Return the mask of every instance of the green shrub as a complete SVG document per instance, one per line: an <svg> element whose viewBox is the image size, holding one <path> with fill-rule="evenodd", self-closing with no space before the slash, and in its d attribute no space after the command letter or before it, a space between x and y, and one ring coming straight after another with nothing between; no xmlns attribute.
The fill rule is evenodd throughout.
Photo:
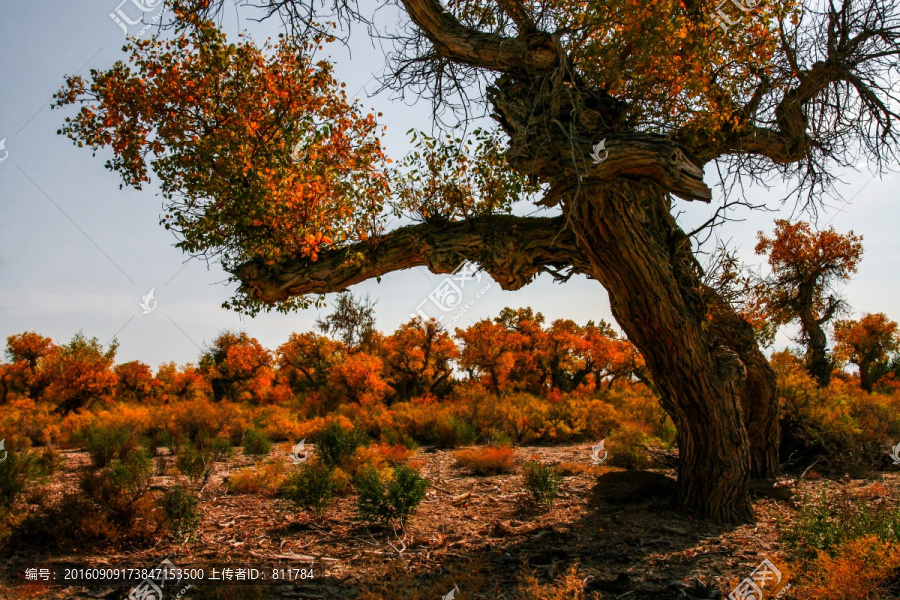
<svg viewBox="0 0 900 600"><path fill-rule="evenodd" d="M320 432L315 437L315 449L317 454L326 465L332 468L339 466L354 455L357 448L366 445L367 440L364 432L351 428L346 428L336 422L331 422Z"/></svg>
<svg viewBox="0 0 900 600"><path fill-rule="evenodd" d="M434 444L437 448L448 449L454 449L460 446L472 444L475 442L478 436L475 426L462 420L455 416L445 416L429 424L426 430L426 442Z"/></svg>
<svg viewBox="0 0 900 600"><path fill-rule="evenodd" d="M318 518L322 517L326 509L333 499L335 492L335 482L333 476L334 468L321 459L316 459L307 462L289 476L287 481L280 492L280 496L293 502L302 508L313 511Z"/></svg>
<svg viewBox="0 0 900 600"><path fill-rule="evenodd" d="M29 480L35 475L34 456L24 447L19 447L10 443L3 451L7 453L5 461L0 462L0 515L9 511L21 494Z"/></svg>
<svg viewBox="0 0 900 600"><path fill-rule="evenodd" d="M76 434L75 439L89 455L93 466L100 468L107 466L114 459L122 460L140 445L140 437L131 429L123 425L109 425L93 422L80 429Z"/></svg>
<svg viewBox="0 0 900 600"><path fill-rule="evenodd" d="M38 451L36 449L32 455L33 459L34 474L40 478L49 477L65 463L61 453L57 450L51 447L46 447Z"/></svg>
<svg viewBox="0 0 900 600"><path fill-rule="evenodd" d="M243 437L243 450L245 455L257 458L262 458L266 456L270 453L272 446L271 440L263 430L254 428L246 431Z"/></svg>
<svg viewBox="0 0 900 600"><path fill-rule="evenodd" d="M803 506L798 515L793 518L785 533L784 538L790 551L797 557L808 559L814 559L820 551L832 554L843 543L873 534L882 540L900 544L900 506L892 507L886 504L872 504L845 491L829 496L826 488L818 498Z"/></svg>
<svg viewBox="0 0 900 600"><path fill-rule="evenodd" d="M359 516L364 520L371 522L379 522L386 525L393 523L402 528L410 515L414 512L424 498L429 484L427 480L421 477L417 471L406 465L400 465L392 469L390 478L383 478L379 472L370 466L363 470L356 482L357 491L359 495L357 509Z"/></svg>
<svg viewBox="0 0 900 600"><path fill-rule="evenodd" d="M641 428L633 424L625 423L613 431L608 437L609 447L609 456L608 465L630 469L645 469L649 467L651 462L646 445L648 437Z"/></svg>
<svg viewBox="0 0 900 600"><path fill-rule="evenodd" d="M551 507L555 499L559 496L562 480L562 473L555 467L551 465L543 465L536 461L531 461L526 463L524 469L525 485L535 502Z"/></svg>
<svg viewBox="0 0 900 600"><path fill-rule="evenodd" d="M413 438L406 434L393 429L388 429L381 433L381 439L386 443L390 445L396 445L401 444L410 450L416 451L419 446Z"/></svg>
<svg viewBox="0 0 900 600"><path fill-rule="evenodd" d="M165 514L169 529L176 538L182 538L194 532L200 524L200 512L197 499L190 491L181 486L176 486L164 494L160 500L160 506Z"/></svg>
<svg viewBox="0 0 900 600"><path fill-rule="evenodd" d="M149 489L153 471L152 460L144 449L138 448L130 452L123 458L114 458L104 467L91 469L82 476L81 487L87 497L109 516L114 523L121 526L130 525L138 512L138 508Z"/></svg>
<svg viewBox="0 0 900 600"><path fill-rule="evenodd" d="M232 451L229 441L223 438L201 435L196 442L186 441L179 445L176 457L176 466L181 473L187 477L192 484L200 482L205 483L211 474L216 463L231 455Z"/></svg>

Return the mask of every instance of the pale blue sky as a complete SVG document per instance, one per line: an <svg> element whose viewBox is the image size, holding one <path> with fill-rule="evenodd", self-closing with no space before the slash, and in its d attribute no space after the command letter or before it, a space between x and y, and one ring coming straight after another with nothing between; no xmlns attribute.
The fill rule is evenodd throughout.
<svg viewBox="0 0 900 600"><path fill-rule="evenodd" d="M79 330L104 342L119 337L119 361L138 359L155 366L170 359L180 363L195 361L201 347L224 329L243 329L273 349L293 331L311 330L319 311L312 309L290 315L268 314L246 319L219 306L232 293L219 266L188 258L173 246L174 238L158 224L161 200L152 184L141 191L119 188L119 177L104 169L105 153L95 157L56 133L66 112L49 110L50 99L67 74L105 68L121 57L125 34L110 16L120 0L98 0L88 3L0 0L0 134L8 153L0 151L0 338L30 329L65 343ZM849 206L840 202L819 222L863 234L866 252L858 275L846 290L846 297L857 312L883 312L900 319L900 216L895 206L900 186L900 175L877 180L867 171L846 174L839 191ZM457 325L496 315L503 306L530 306L552 318L611 319L606 292L598 283L577 277L565 285L554 284L547 276L519 291L503 292L495 283L474 303ZM355 43L352 58L335 46L338 73L365 103L384 113L387 148L396 159L406 151L406 131L411 127L429 129L429 102L410 107L385 95L367 100L364 95L377 87L371 76L383 68L381 54L361 39ZM356 286L353 291L376 298L379 328L391 331L407 319L443 278L418 268ZM756 260L752 253L757 229L771 231L774 218L791 216L786 212L746 214L747 221L724 226L719 235L741 249L746 260ZM241 24L256 39L277 35L276 22L257 24L242 17ZM142 314L141 298L153 287L158 306L151 314ZM686 206L688 222L697 222L708 213L709 207ZM750 190L750 200L777 200L779 193ZM231 36L237 32L237 19L231 14L224 27Z"/></svg>

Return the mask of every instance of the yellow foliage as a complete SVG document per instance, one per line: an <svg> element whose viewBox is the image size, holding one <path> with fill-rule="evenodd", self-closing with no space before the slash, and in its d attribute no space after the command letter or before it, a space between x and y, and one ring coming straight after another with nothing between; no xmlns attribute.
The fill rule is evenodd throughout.
<svg viewBox="0 0 900 600"><path fill-rule="evenodd" d="M268 496L274 496L287 479L285 461L269 461L263 464L258 464L252 467L241 469L229 475L225 482L225 487L233 493L243 494L262 493Z"/></svg>

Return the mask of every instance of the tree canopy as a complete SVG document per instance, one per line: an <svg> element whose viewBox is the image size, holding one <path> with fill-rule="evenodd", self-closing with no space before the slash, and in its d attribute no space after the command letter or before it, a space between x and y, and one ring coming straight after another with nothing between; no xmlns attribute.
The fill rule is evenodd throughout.
<svg viewBox="0 0 900 600"><path fill-rule="evenodd" d="M542 205L555 205L571 186L637 176L651 179L681 198L710 201L713 193L703 179L703 165L716 160L728 175L761 179L778 170L805 190L821 189L831 181L831 166L850 163L861 151L880 164L895 145L896 93L889 83L897 73L898 25L895 3L883 0L799 4L792 2L732 7L741 27L722 27L714 2L553 2L407 0L396 3L403 8L383 83L403 93L429 97L441 107L491 110L500 128L446 139L415 132L416 151L392 165L381 148L377 115L348 100L321 49L348 34L351 24L371 24L378 6L365 10L350 0L329 3L263 2L261 6L287 23L289 35L258 45L245 37L232 43L212 24L224 3L205 0L176 3L173 36L131 42L129 63L69 79L57 104L85 103L61 131L81 145L114 150L106 166L119 172L125 184L140 187L154 170L167 201L162 223L178 232L183 250L215 257L244 284L231 306L252 312L274 304L285 310L305 303L304 294L342 289L358 278L335 277L334 254L345 270L372 275L421 264L443 271L453 268L427 249L404 260L394 256L372 266L366 251L404 236L404 248L423 247L425 236L447 222L507 212L514 201L529 196ZM561 242L550 257L535 253L523 261L535 272L579 270L580 257ZM397 212L432 222L433 227L396 231L389 238L383 228L386 202ZM445 242L453 254L486 253L453 229ZM559 233L559 223L533 220L531 238ZM590 148L603 137L609 160L591 165ZM536 81L544 76L558 83L552 90L530 89L512 81ZM500 266L493 264L494 277L513 287L525 283ZM550 185L537 194L521 177Z"/></svg>

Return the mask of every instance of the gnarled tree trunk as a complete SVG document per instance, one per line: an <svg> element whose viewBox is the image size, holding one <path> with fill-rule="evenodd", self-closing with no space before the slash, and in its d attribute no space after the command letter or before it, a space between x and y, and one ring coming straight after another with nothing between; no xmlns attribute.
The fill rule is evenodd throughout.
<svg viewBox="0 0 900 600"><path fill-rule="evenodd" d="M714 294L710 294L708 298L711 307L713 327L722 343L737 353L746 370L746 377L741 392L741 407L750 445L751 470L750 475L752 479L772 480L780 473L779 452L780 431L778 416L777 382L775 373L759 347L752 326L731 307Z"/></svg>
<svg viewBox="0 0 900 600"><path fill-rule="evenodd" d="M667 191L653 183L620 179L612 183L586 186L564 197L564 209L574 233L591 264L591 274L607 288L614 316L633 343L641 350L662 396L662 404L676 425L680 453L678 507L681 511L722 522L751 521L752 511L747 489L750 472L750 447L741 407L747 372L737 352L725 345L708 322L708 307L702 293L698 266L690 252L689 241L671 216Z"/></svg>
<svg viewBox="0 0 900 600"><path fill-rule="evenodd" d="M808 350L806 359L808 372L817 382L820 387L827 387L830 383L832 365L827 352L827 337L819 321L811 310L802 310L799 315L804 336L806 338Z"/></svg>

